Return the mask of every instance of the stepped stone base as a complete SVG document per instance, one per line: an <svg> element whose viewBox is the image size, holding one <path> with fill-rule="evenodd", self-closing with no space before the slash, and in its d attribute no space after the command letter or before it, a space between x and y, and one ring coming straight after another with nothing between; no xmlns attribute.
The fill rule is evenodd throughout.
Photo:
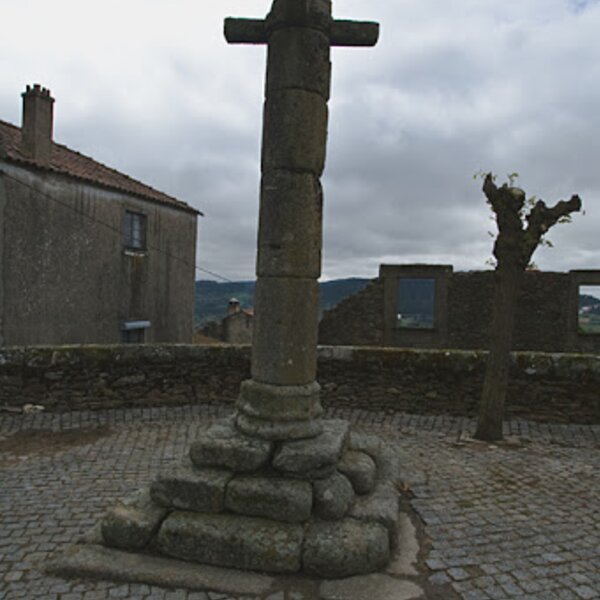
<svg viewBox="0 0 600 600"><path fill-rule="evenodd" d="M161 555L212 566L286 574L302 573L310 576L336 578L375 572L386 566L392 553L399 514L399 499L396 483L398 464L376 436L351 434L347 421L332 419L318 422L320 434L313 438L279 441L257 438L237 429L234 419L225 419L214 424L202 432L180 467L158 476L149 489L108 511L100 526L103 545L108 547Z"/></svg>

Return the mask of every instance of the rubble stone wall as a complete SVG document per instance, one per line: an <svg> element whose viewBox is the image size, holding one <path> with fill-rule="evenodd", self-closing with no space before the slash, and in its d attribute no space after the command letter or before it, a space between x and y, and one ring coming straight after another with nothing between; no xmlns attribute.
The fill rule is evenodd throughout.
<svg viewBox="0 0 600 600"><path fill-rule="evenodd" d="M377 278L368 283L366 287L354 294L346 298L330 310L324 311L319 326L319 343L330 345L351 345L384 346L384 288L382 278Z"/></svg>
<svg viewBox="0 0 600 600"><path fill-rule="evenodd" d="M382 266L380 276L370 282L364 290L347 298L322 315L318 342L325 345L384 346L418 348L487 349L490 343L489 336L494 288L494 271L445 272L452 267L442 266L405 265L401 266ZM582 334L577 328L578 284L600 285L600 271L540 272L526 271L516 310L513 349L517 351L600 353L600 334ZM412 277L419 268L437 281L438 285L446 288L443 301L436 302L436 325L433 330L414 330L398 328L396 323L398 278Z"/></svg>
<svg viewBox="0 0 600 600"><path fill-rule="evenodd" d="M569 320L571 283L569 273L526 271L516 310L513 349L518 350L553 351L566 351L568 344L567 336L570 326ZM494 287L494 271L482 271L480 272L454 272L450 281L448 295L448 348L487 348L489 344L489 330L491 318Z"/></svg>
<svg viewBox="0 0 600 600"><path fill-rule="evenodd" d="M113 345L107 346L18 347L0 349L0 406L19 407L28 403L43 405L48 410L67 410L203 403L233 403L238 395L240 382L250 377L250 346L152 345ZM477 351L418 350L338 346L319 348L318 378L322 388L322 401L325 407L356 407L371 410L403 411L420 414L474 415L476 411L485 365L485 353ZM507 404L507 416L560 422L600 423L600 356L579 354L549 354L524 352L514 354Z"/></svg>

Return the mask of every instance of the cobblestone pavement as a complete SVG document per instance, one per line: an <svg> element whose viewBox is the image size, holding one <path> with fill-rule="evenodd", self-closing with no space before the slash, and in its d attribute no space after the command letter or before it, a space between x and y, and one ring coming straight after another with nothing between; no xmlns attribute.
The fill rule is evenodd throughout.
<svg viewBox="0 0 600 600"><path fill-rule="evenodd" d="M512 442L494 446L471 442L460 432L472 430L474 424L464 419L376 413L358 410L330 412L330 416L349 418L358 429L374 430L386 437L402 458L403 479L410 490L412 505L422 520L423 572L434 590L454 589L465 600L517 598L521 600L600 599L600 427L551 425L520 421L506 423L506 433L515 436ZM46 576L38 568L47 556L66 547L97 522L106 507L151 480L157 472L179 460L202 425L228 411L210 406L180 407L25 415L0 414L0 600L23 598L41 600L110 600L121 598L152 600L217 600L229 597L213 592L191 592L140 585L87 581L68 581ZM284 600L284 594L273 596L273 600Z"/></svg>

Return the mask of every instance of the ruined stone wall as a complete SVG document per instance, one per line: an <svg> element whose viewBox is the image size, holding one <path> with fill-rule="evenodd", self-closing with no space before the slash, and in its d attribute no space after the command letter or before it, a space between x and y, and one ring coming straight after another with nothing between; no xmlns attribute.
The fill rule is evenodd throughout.
<svg viewBox="0 0 600 600"><path fill-rule="evenodd" d="M529 350L553 352L567 350L567 335L569 327L570 291L570 277L568 273L531 271L525 273L521 294L518 299L513 344L514 350ZM494 271L484 271L480 272L455 272L449 280L448 299L448 347L460 349L488 348L489 342L489 329L492 311L494 284Z"/></svg>
<svg viewBox="0 0 600 600"><path fill-rule="evenodd" d="M332 309L324 312L319 325L319 343L327 345L349 345L382 346L384 342L384 315L383 311L384 295L383 280L379 278L368 283L366 287L355 294L344 299Z"/></svg>
<svg viewBox="0 0 600 600"><path fill-rule="evenodd" d="M489 345L489 330L492 311L494 284L494 271L457 272L446 274L440 269L438 284L447 286L446 299L436 305L436 330L412 330L400 329L396 327L397 283L398 274L405 270L408 277L412 266L399 266L394 276L375 278L363 291L348 298L323 315L320 327L319 343L331 345L415 347L427 348L487 349ZM577 270L568 273L531 271L525 274L522 290L518 300L513 345L515 351L600 353L600 335L585 335L577 332ZM587 282L591 277L585 274L584 278Z"/></svg>
<svg viewBox="0 0 600 600"><path fill-rule="evenodd" d="M240 382L250 377L250 346L143 345L139 346L86 346L7 348L0 349L0 405L19 406L29 403L44 405L49 410L89 409L195 403L233 403L238 396ZM485 364L485 352L471 351L419 350L383 348L319 347L318 379L322 387L322 401L325 407L355 407L373 410L403 411L420 414L475 415ZM515 353L507 401L507 416L562 422L600 423L600 355Z"/></svg>

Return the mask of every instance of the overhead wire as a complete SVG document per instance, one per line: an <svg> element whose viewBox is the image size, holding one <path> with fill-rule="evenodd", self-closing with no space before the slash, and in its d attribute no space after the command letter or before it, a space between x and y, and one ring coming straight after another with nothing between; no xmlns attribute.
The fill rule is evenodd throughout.
<svg viewBox="0 0 600 600"><path fill-rule="evenodd" d="M91 215L79 210L70 204L34 187L21 179L10 174L0 169L0 173L37 194L52 201L93 222L106 228L121 237L122 233L121 229L115 227L111 224L96 218ZM192 265L189 261L179 256L173 254L159 247L148 244L145 248L161 253L170 258L181 262L187 266L193 266L196 271L213 276L230 283L234 281L213 271L200 267L196 264Z"/></svg>

